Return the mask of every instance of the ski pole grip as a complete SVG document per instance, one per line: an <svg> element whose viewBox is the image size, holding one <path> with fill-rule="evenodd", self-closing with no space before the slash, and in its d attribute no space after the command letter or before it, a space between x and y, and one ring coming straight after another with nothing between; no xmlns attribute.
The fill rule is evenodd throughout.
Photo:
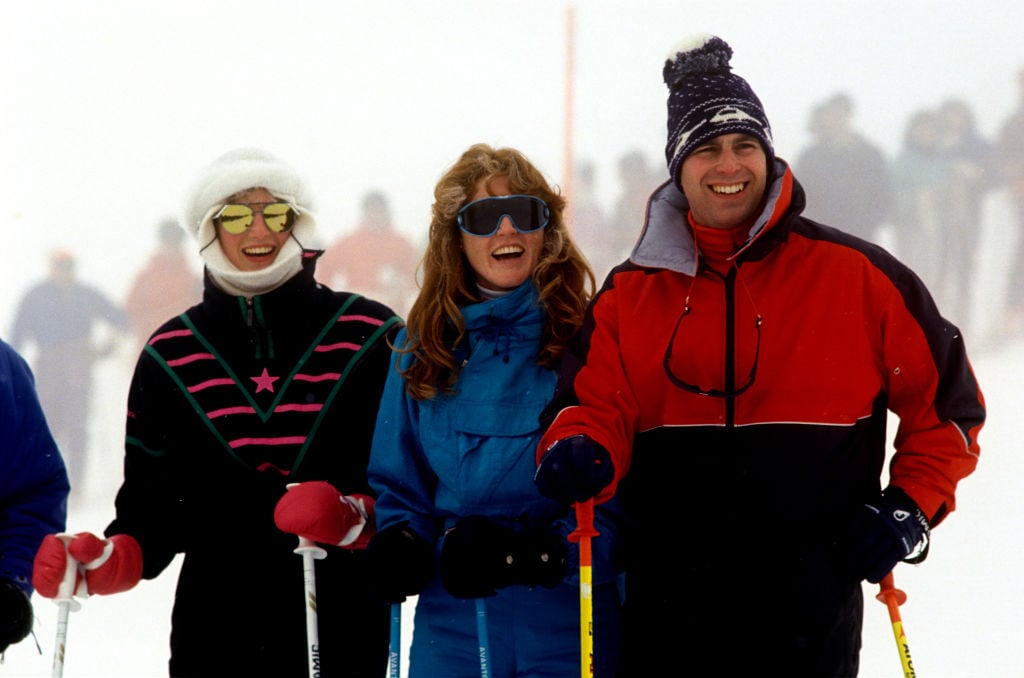
<svg viewBox="0 0 1024 678"><path fill-rule="evenodd" d="M917 675L914 669L900 613L899 608L907 599L906 595L902 590L895 588L892 571L880 581L880 591L876 598L887 606L904 674L904 678L913 678Z"/></svg>
<svg viewBox="0 0 1024 678"><path fill-rule="evenodd" d="M896 606L900 606L906 602L907 598L905 592L900 589L894 587L894 577L891 571L880 581L880 592L876 595L876 599L885 604L889 604L890 599L894 601Z"/></svg>
<svg viewBox="0 0 1024 678"><path fill-rule="evenodd" d="M583 502L579 502L575 504L577 524L577 528L571 533L567 537L570 542L576 543L585 537L592 538L600 535L594 526L594 499L589 499Z"/></svg>
<svg viewBox="0 0 1024 678"><path fill-rule="evenodd" d="M79 574L79 562L67 552L68 543L73 539L73 535L62 534L57 536L65 547L66 560L65 565L65 570L63 578L54 601L59 604L67 604L72 612L80 609L81 605L79 601L75 599L75 589Z"/></svg>
<svg viewBox="0 0 1024 678"><path fill-rule="evenodd" d="M326 550L319 546L309 538L298 536L299 544L294 550L294 553L301 555L305 557L308 555L317 560L326 558L327 554Z"/></svg>

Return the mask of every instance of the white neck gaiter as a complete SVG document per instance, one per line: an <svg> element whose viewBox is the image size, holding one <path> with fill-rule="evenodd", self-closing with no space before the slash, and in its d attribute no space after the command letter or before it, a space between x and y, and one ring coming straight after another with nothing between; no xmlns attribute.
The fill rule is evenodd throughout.
<svg viewBox="0 0 1024 678"><path fill-rule="evenodd" d="M212 278L219 288L233 295L250 298L255 295L267 293L275 289L298 273L302 268L302 249L294 238L288 238L272 264L265 268L253 271L241 271L228 260L221 247L219 240L215 239L201 251L201 255Z"/></svg>

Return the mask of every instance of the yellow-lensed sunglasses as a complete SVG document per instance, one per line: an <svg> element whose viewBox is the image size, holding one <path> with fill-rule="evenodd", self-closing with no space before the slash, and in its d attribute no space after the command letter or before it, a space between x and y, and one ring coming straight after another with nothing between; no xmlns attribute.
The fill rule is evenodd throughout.
<svg viewBox="0 0 1024 678"><path fill-rule="evenodd" d="M224 205L213 217L214 222L230 234L237 235L242 233L252 226L256 214L262 214L264 223L269 230L276 233L286 232L291 229L299 212L295 206L285 202L274 202L272 203L255 203L251 204L229 203ZM262 206L262 209L253 209L254 206Z"/></svg>

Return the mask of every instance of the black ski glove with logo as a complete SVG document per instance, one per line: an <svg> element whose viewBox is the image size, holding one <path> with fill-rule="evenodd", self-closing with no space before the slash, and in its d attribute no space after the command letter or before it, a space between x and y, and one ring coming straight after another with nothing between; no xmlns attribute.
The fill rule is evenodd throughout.
<svg viewBox="0 0 1024 678"><path fill-rule="evenodd" d="M899 487L889 486L872 501L867 502L856 510L848 527L846 542L849 569L853 576L877 584L900 562L917 563L923 561L927 555L930 531L928 519L913 500Z"/></svg>
<svg viewBox="0 0 1024 678"><path fill-rule="evenodd" d="M540 528L519 532L494 522L483 516L470 516L459 520L447 530L442 542L440 568L442 584L456 598L479 598L495 595L497 589L515 585L555 587L567 573L568 550L567 541L550 529Z"/></svg>

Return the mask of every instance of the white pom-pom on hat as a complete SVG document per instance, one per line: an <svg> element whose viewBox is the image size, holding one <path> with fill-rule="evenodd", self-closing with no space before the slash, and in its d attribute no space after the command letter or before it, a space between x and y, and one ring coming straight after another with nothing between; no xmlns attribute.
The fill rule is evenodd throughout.
<svg viewBox="0 0 1024 678"><path fill-rule="evenodd" d="M700 48L716 36L709 33L697 33L681 40L672 48L666 56L666 60L672 60L679 54L689 52Z"/></svg>
<svg viewBox="0 0 1024 678"><path fill-rule="evenodd" d="M756 137L764 148L770 171L773 163L774 151L771 130L761 102L746 80L732 72L730 61L733 53L731 47L719 37L704 32L684 39L675 46L663 65L662 74L669 91L667 103L667 130L666 158L671 179L677 182L682 162L699 145L714 137L730 133L743 133Z"/></svg>

